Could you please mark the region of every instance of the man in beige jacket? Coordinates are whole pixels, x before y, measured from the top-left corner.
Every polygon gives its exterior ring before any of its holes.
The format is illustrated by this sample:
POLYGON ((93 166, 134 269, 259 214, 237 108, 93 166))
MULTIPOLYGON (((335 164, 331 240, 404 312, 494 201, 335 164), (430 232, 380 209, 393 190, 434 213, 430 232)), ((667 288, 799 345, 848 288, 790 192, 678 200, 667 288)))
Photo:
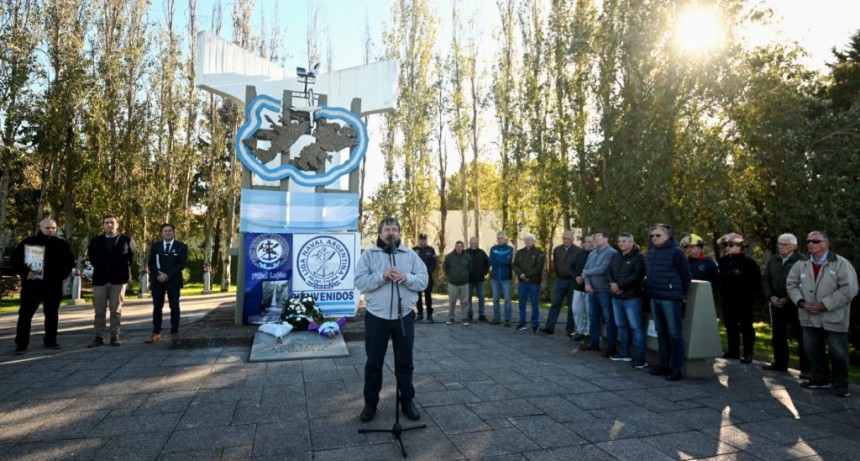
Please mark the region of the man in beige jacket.
POLYGON ((799 320, 803 330, 804 346, 810 362, 810 379, 801 383, 802 387, 810 389, 822 389, 832 386, 833 394, 840 397, 850 396, 848 389, 849 374, 848 334, 851 302, 858 292, 858 281, 856 272, 849 261, 829 250, 829 238, 825 233, 818 231, 809 232, 806 242, 810 254, 794 265, 788 275, 786 285, 789 297, 799 310, 799 320), (826 349, 829 349, 832 366, 828 363, 826 349))

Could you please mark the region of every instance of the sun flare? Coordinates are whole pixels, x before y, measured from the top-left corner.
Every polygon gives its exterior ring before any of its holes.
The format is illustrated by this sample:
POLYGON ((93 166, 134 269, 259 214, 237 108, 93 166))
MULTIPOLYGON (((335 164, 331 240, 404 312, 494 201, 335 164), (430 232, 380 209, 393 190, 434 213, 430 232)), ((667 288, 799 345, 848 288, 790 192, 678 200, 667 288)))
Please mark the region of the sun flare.
POLYGON ((700 55, 717 48, 723 44, 725 33, 722 21, 722 16, 717 8, 709 7, 694 7, 683 12, 679 17, 676 24, 676 42, 680 49, 689 54, 700 55))

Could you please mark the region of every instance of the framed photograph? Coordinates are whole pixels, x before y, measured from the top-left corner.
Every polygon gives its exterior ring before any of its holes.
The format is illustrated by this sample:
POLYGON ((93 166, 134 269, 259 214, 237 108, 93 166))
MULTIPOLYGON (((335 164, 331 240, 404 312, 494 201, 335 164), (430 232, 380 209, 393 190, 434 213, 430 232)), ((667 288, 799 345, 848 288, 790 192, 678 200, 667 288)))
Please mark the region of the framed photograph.
POLYGON ((24 262, 30 269, 38 280, 43 279, 44 267, 45 247, 40 245, 25 245, 24 252, 24 262))

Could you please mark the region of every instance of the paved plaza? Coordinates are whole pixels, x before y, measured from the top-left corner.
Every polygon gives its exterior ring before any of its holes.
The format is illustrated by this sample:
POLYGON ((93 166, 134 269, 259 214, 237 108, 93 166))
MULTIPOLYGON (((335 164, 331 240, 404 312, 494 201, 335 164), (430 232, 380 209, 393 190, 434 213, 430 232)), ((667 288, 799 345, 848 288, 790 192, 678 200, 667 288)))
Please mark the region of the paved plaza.
MULTIPOLYGON (((446 300, 437 296, 437 323, 416 325, 415 364, 416 402, 427 428, 402 434, 410 460, 638 460, 710 459, 767 460, 802 459, 845 460, 860 459, 860 390, 852 385, 850 398, 836 398, 828 390, 801 390, 797 376, 762 371, 758 362, 748 365, 716 358, 712 376, 668 382, 622 362, 611 362, 595 352, 580 352, 563 336, 563 323, 552 336, 486 324, 444 325, 446 300)), ((60 322, 61 352, 42 349, 42 310, 36 314, 29 353, 13 356, 16 314, 0 316, 0 460, 319 460, 402 460, 390 434, 358 434, 358 428, 391 428, 394 421, 393 359, 389 351, 382 400, 375 420, 361 424, 357 417, 362 408, 364 343, 347 341, 350 356, 341 358, 249 363, 250 346, 171 349, 168 341, 149 346, 142 342, 149 334, 151 308, 148 300, 130 300, 124 308, 123 346, 86 349, 93 336, 91 306, 62 307, 60 322)), ((230 296, 185 297, 183 330, 230 296)), ((414 425, 402 417, 404 427, 414 425)))

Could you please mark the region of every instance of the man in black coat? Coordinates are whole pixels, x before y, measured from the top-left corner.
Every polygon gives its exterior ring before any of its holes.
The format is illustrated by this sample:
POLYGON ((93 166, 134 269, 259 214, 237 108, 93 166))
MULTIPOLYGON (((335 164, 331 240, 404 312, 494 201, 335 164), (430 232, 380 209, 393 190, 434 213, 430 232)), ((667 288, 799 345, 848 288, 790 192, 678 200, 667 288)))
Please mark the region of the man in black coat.
POLYGON ((149 274, 153 305, 153 333, 145 343, 154 343, 161 340, 162 315, 165 295, 166 294, 169 300, 171 331, 170 338, 172 342, 178 341, 178 332, 180 317, 180 307, 179 303, 180 291, 183 285, 183 270, 187 263, 188 249, 186 244, 175 239, 175 230, 172 224, 166 223, 161 226, 161 233, 162 239, 151 244, 147 266, 149 274))
POLYGON ((469 241, 469 247, 464 251, 471 257, 471 268, 469 278, 469 300, 468 317, 469 321, 473 320, 473 311, 472 294, 475 293, 478 299, 478 322, 487 322, 489 321, 485 314, 485 297, 484 290, 486 277, 490 269, 489 257, 485 251, 478 247, 478 239, 472 236, 469 241))
POLYGON ((103 219, 104 233, 92 238, 87 249, 88 258, 93 267, 93 304, 95 312, 94 327, 96 335, 89 347, 98 347, 105 343, 104 334, 106 327, 106 310, 110 307, 110 345, 115 346, 120 346, 121 310, 127 285, 131 277, 130 267, 134 259, 136 249, 134 240, 129 236, 118 232, 118 218, 113 214, 106 214, 103 219))
POLYGON ((428 275, 428 286, 419 295, 416 305, 417 313, 416 321, 420 321, 424 320, 424 307, 426 306, 428 323, 433 323, 432 289, 434 284, 433 277, 437 264, 437 256, 434 248, 428 244, 428 235, 422 232, 419 236, 419 244, 412 249, 425 264, 428 275))
POLYGON ((47 218, 40 223, 40 229, 37 235, 28 237, 21 241, 12 254, 11 262, 17 274, 21 277, 22 285, 16 335, 16 347, 15 354, 20 355, 26 353, 29 343, 32 319, 39 305, 42 304, 45 318, 45 326, 44 346, 49 349, 62 349, 61 345, 57 343, 59 306, 62 298, 62 284, 75 266, 75 260, 68 242, 56 236, 57 224, 53 219, 47 218))

